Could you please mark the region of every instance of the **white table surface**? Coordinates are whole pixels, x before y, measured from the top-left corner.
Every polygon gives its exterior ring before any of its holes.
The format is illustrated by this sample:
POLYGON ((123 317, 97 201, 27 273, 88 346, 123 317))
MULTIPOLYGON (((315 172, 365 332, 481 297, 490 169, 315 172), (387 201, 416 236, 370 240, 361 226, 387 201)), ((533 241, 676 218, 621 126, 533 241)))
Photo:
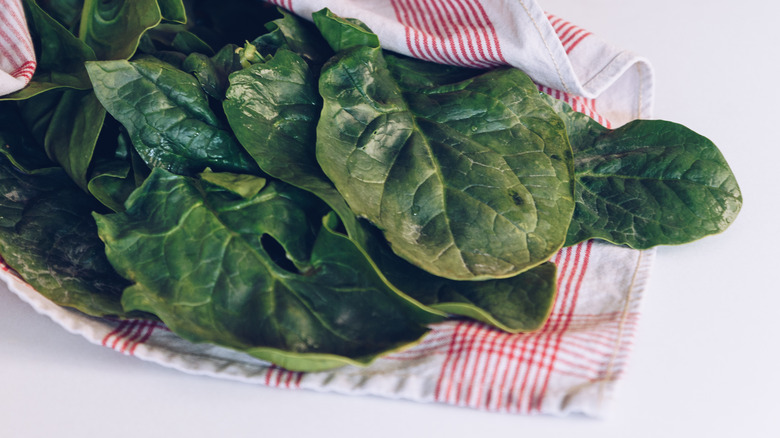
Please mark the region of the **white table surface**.
POLYGON ((765 0, 721 1, 538 0, 544 8, 616 44, 648 57, 655 67, 657 85, 655 117, 682 123, 712 139, 726 156, 743 190, 745 205, 736 223, 725 233, 686 246, 662 248, 658 251, 627 373, 620 383, 611 412, 605 419, 529 417, 481 412, 453 407, 370 398, 273 389, 183 374, 96 346, 60 328, 0 286, 0 437, 65 437, 186 436, 190 437, 257 436, 451 436, 475 436, 682 437, 780 436, 779 326, 780 286, 774 277, 780 270, 780 186, 773 177, 780 168, 780 142, 776 133, 780 124, 780 94, 775 83, 780 77, 780 54, 775 31, 780 13, 780 3, 765 0))

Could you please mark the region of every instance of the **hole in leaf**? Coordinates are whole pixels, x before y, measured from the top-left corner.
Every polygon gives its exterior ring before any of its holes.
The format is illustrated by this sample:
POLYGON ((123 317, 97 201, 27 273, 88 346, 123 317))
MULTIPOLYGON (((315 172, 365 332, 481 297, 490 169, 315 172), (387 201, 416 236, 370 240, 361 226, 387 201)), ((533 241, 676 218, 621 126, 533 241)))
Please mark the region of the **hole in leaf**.
POLYGON ((286 256, 286 252, 283 246, 272 236, 268 234, 263 234, 261 238, 261 245, 265 251, 276 265, 282 269, 291 273, 297 274, 301 274, 293 262, 286 256))
POLYGON ((517 192, 511 189, 508 193, 509 195, 517 206, 521 206, 525 204, 525 202, 521 195, 517 192))

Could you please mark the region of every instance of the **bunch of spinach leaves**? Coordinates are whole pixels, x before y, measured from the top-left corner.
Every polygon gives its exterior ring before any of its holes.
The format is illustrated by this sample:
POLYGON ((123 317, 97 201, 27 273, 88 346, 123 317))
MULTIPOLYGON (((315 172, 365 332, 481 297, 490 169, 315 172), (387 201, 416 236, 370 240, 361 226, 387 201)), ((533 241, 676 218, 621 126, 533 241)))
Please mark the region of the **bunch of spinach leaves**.
POLYGON ((556 268, 548 259, 561 248, 593 237, 637 248, 683 243, 724 230, 735 218, 743 201, 735 179, 717 148, 708 139, 670 121, 638 120, 611 131, 540 92, 524 73, 511 67, 482 71, 433 64, 382 51, 377 37, 362 23, 320 10, 310 22, 254 1, 184 2, 180 0, 107 1, 23 1, 39 65, 30 85, 0 101, 0 255, 28 282, 53 301, 98 316, 159 318, 183 338, 227 346, 294 370, 319 370, 347 364, 366 364, 381 355, 416 343, 433 323, 455 315, 474 318, 507 331, 532 331, 544 325, 555 294, 556 268))

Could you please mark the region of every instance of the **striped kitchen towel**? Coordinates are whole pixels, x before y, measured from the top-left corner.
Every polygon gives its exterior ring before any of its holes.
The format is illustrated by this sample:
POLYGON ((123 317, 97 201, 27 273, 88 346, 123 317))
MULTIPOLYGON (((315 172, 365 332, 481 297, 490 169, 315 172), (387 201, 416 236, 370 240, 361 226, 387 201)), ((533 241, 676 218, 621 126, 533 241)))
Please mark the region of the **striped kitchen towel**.
MULTIPOLYGON (((600 242, 590 241, 561 250, 552 258, 559 270, 558 291, 551 317, 541 331, 511 335, 474 321, 456 320, 434 325, 430 334, 417 346, 380 359, 366 368, 346 366, 332 371, 310 373, 290 372, 238 352, 207 344, 193 344, 178 337, 160 323, 141 320, 127 321, 93 318, 49 302, 0 262, 0 275, 14 293, 69 331, 117 351, 187 372, 270 386, 396 398, 422 402, 434 402, 498 412, 559 415, 575 413, 597 416, 603 414, 619 378, 624 373, 639 314, 639 307, 654 251, 637 251, 600 242)), ((304 17, 326 6, 338 14, 359 18, 378 34, 384 47, 409 55, 438 62, 476 67, 510 64, 529 72, 541 90, 563 100, 607 126, 617 126, 637 117, 649 117, 652 103, 652 73, 648 63, 640 57, 618 49, 586 31, 544 11, 531 0, 276 0, 272 2, 304 17)), ((29 79, 29 74, 11 74, 27 61, 34 62, 28 36, 2 24, 0 31, 0 67, 7 73, 0 77, 0 90, 18 90, 19 80, 29 79)), ((17 1, 1 0, 0 23, 18 23, 22 11, 17 1)))
POLYGON ((32 40, 29 34, 21 4, 21 0, 0 0, 0 96, 9 94, 22 88, 28 84, 35 70, 36 60, 32 40))
POLYGON ((566 96, 574 101, 574 108, 619 125, 633 119, 649 116, 652 109, 652 69, 645 59, 629 51, 621 50, 563 19, 546 13, 532 0, 269 0, 274 3, 303 17, 311 17, 312 13, 326 7, 336 14, 360 19, 379 36, 384 48, 415 57, 440 63, 479 68, 510 64, 529 74, 545 91, 558 90, 559 96, 566 96))

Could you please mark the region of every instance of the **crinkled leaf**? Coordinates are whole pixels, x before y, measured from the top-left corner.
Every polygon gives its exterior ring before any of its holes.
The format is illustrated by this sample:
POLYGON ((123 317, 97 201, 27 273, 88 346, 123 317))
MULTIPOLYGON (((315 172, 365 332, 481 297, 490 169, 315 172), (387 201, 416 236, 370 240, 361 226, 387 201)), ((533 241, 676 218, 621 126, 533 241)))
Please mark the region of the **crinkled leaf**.
POLYGON ((243 173, 253 173, 257 171, 256 165, 229 131, 223 128, 220 121, 210 108, 208 100, 196 79, 189 74, 153 58, 143 58, 133 61, 122 60, 91 62, 86 65, 97 97, 110 114, 126 128, 138 153, 150 167, 161 167, 178 174, 194 174, 209 166, 215 170, 243 173))
POLYGON ((376 264, 380 273, 388 279, 390 284, 425 304, 446 312, 471 316, 510 331, 528 331, 536 328, 544 321, 555 291, 554 281, 555 269, 534 269, 527 274, 501 280, 477 282, 457 282, 436 277, 399 258, 387 246, 383 238, 357 219, 314 160, 315 129, 320 109, 315 88, 309 78, 313 74, 303 59, 285 50, 280 50, 274 58, 263 64, 259 64, 233 74, 224 107, 229 121, 237 137, 256 160, 265 173, 312 192, 328 203, 341 217, 349 236, 376 264), (532 289, 528 280, 532 274, 534 280, 532 289))
POLYGON ((192 53, 185 59, 182 65, 182 70, 193 74, 201 86, 204 92, 215 99, 223 100, 229 83, 228 79, 230 74, 241 69, 240 59, 236 52, 237 46, 233 45, 227 45, 214 55, 210 57, 201 53, 192 53))
POLYGON ((92 48, 99 60, 129 59, 135 52, 143 33, 160 23, 162 16, 157 0, 85 0, 80 23, 79 38, 92 48))
POLYGON ((355 212, 380 227, 396 253, 433 274, 459 280, 510 277, 545 262, 563 243, 573 209, 571 153, 562 121, 541 101, 532 82, 521 72, 510 69, 496 70, 469 81, 420 93, 403 93, 385 65, 380 49, 361 47, 338 54, 323 68, 319 83, 324 106, 317 132, 317 160, 355 212))
POLYGON ((326 181, 315 158, 315 131, 321 105, 316 86, 316 78, 306 62, 298 55, 286 49, 280 49, 268 62, 256 64, 232 74, 223 107, 230 126, 238 139, 264 172, 295 185, 302 186, 326 181))
POLYGON ((248 200, 209 184, 155 169, 147 181, 128 201, 126 213, 97 217, 100 236, 106 242, 109 259, 120 272, 135 283, 123 296, 124 307, 154 312, 175 332, 190 340, 211 342, 231 347, 294 370, 318 370, 346 364, 366 364, 379 355, 417 341, 426 331, 425 325, 437 318, 391 290, 375 274, 368 262, 349 240, 333 231, 332 217, 323 224, 312 221, 315 203, 302 192, 277 183, 270 183, 257 195, 248 200), (274 261, 271 253, 281 247, 296 269, 285 267, 274 261))
POLYGON ((337 15, 326 8, 312 14, 312 19, 324 38, 335 52, 339 52, 345 50, 356 47, 365 47, 380 48, 380 43, 378 37, 363 23, 359 20, 350 18, 344 18, 337 15))
POLYGON ((121 291, 128 283, 116 273, 105 258, 103 243, 97 237, 95 225, 89 214, 96 206, 91 198, 73 184, 63 173, 40 175, 27 175, 12 167, 6 159, 0 157, 0 254, 6 263, 40 293, 57 304, 72 307, 94 316, 125 315, 120 303, 121 291))
POLYGON ((325 40, 315 27, 311 23, 285 11, 280 9, 281 18, 266 23, 265 27, 269 32, 262 35, 252 41, 262 55, 272 55, 279 49, 283 48, 294 52, 313 65, 322 65, 333 53, 325 40))
POLYGON ((568 233, 566 245, 571 245, 590 238, 598 238, 639 249, 665 244, 681 244, 723 231, 734 221, 742 205, 742 195, 735 178, 723 156, 710 140, 679 124, 660 120, 636 120, 613 130, 604 127, 585 115, 575 112, 563 102, 554 101, 553 105, 565 120, 575 155, 576 209, 568 233))

